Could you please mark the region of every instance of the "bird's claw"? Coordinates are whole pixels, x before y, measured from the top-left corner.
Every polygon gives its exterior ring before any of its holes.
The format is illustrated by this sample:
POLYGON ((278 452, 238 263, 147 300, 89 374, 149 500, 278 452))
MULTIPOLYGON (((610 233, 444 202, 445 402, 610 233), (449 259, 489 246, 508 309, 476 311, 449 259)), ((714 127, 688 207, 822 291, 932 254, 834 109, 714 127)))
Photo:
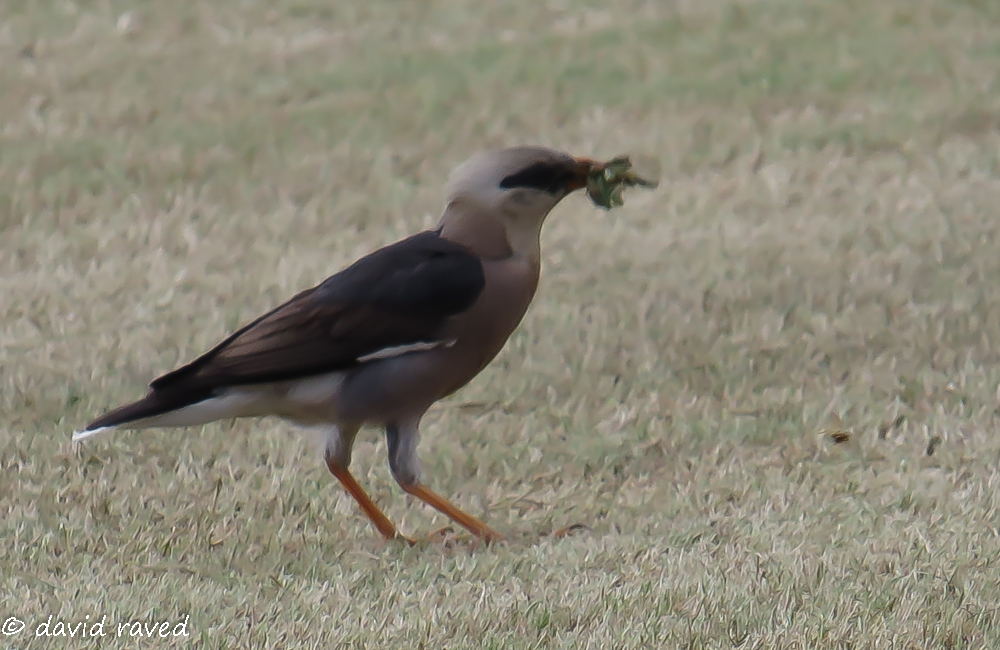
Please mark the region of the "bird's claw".
POLYGON ((574 534, 578 532, 591 530, 587 525, 580 523, 576 523, 571 525, 570 525, 552 532, 550 536, 556 539, 561 539, 574 534))

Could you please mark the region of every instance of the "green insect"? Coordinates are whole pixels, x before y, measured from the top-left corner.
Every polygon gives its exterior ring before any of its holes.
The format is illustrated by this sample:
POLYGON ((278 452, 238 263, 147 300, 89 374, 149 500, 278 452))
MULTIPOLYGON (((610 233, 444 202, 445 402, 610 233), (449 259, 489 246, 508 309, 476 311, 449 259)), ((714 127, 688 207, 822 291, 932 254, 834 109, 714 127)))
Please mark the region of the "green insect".
POLYGON ((658 186, 657 181, 641 177, 633 169, 632 162, 628 156, 619 156, 601 165, 595 165, 588 177, 587 194, 596 205, 605 209, 621 206, 625 203, 622 195, 624 188, 638 186, 652 189, 658 186))

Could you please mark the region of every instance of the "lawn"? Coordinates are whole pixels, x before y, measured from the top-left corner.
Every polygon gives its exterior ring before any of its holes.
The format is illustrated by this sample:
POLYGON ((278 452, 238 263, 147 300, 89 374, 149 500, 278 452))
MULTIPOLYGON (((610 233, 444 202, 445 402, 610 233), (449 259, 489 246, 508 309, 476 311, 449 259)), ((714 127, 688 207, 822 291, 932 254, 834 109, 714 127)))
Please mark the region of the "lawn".
MULTIPOLYGON (((196 0, 7 0, 0 8, 0 622, 0 648, 190 647, 207 648, 1000 648, 1000 4, 991 0, 434 1, 196 0), (542 287, 524 322, 491 368, 425 418, 421 455, 428 484, 509 537, 505 544, 482 548, 461 534, 418 545, 385 544, 325 468, 309 435, 277 420, 225 422, 198 428, 118 433, 76 444, 69 434, 106 410, 142 396, 148 381, 203 352, 235 328, 368 252, 436 222, 448 171, 480 148, 535 142, 602 159, 625 151, 657 156, 663 168, 660 190, 628 194, 624 208, 604 213, 576 194, 554 210, 544 230, 542 287), (59 629, 104 618, 104 638, 44 636, 59 629), (133 638, 135 624, 168 623, 169 637, 133 638), (560 540, 549 533, 578 522, 587 528, 560 540)), ((448 522, 401 492, 390 476, 380 432, 370 430, 356 445, 353 471, 403 533, 425 537, 448 522)))

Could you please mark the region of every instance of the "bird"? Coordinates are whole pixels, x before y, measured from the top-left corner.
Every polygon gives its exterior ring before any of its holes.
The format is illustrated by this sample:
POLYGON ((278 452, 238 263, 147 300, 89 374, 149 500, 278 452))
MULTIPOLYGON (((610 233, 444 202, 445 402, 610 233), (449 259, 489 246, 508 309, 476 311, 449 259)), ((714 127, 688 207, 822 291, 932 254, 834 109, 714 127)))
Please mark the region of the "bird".
POLYGON ((349 469, 354 441, 364 425, 383 428, 391 473, 402 490, 431 506, 486 543, 504 540, 500 533, 430 489, 424 481, 417 452, 421 419, 434 403, 458 391, 488 366, 520 323, 534 297, 539 282, 541 258, 540 233, 547 216, 567 195, 587 186, 589 176, 601 163, 542 146, 518 146, 479 152, 454 169, 447 182, 445 208, 435 228, 417 233, 373 252, 239 329, 200 357, 151 381, 146 397, 108 412, 72 435, 77 442, 108 430, 198 426, 222 419, 275 416, 299 425, 320 428, 322 452, 327 467, 384 538, 415 541, 402 535, 360 485, 349 469))

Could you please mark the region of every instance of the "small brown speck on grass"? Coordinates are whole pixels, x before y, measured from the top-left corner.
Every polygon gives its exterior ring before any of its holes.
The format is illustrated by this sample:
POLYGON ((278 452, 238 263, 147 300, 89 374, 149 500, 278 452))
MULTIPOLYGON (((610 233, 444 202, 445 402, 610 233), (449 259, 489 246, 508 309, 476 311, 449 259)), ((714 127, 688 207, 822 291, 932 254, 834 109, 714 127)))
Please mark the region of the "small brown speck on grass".
POLYGON ((900 429, 905 423, 906 419, 905 415, 901 414, 890 422, 884 422, 879 425, 877 432, 877 436, 879 440, 886 440, 890 432, 900 429))
POLYGON ((834 443, 839 444, 848 442, 853 434, 849 431, 843 430, 839 430, 835 431, 826 432, 830 437, 834 443))

